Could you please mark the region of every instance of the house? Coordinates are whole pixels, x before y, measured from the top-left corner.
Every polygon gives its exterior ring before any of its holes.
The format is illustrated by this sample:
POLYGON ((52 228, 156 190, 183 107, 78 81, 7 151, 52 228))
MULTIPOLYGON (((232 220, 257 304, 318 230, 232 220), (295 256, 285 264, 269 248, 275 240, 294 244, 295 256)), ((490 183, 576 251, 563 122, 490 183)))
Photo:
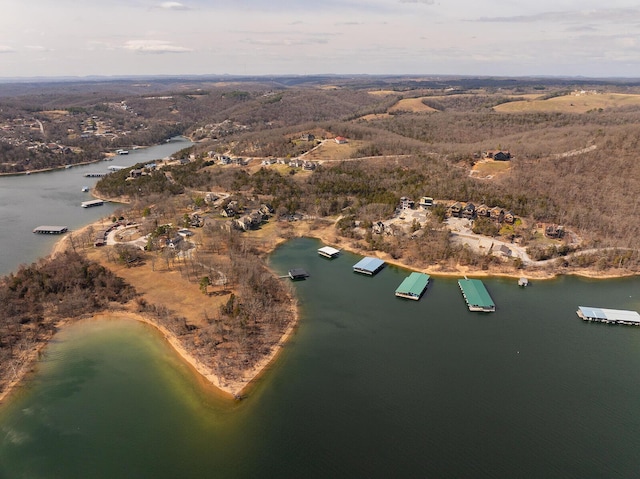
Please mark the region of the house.
POLYGON ((176 233, 179 235, 183 238, 186 239, 191 236, 193 236, 193 232, 187 229, 181 229, 176 233))
POLYGON ((503 245, 500 246, 497 251, 507 257, 511 257, 512 256, 512 252, 510 248, 503 244, 503 245))
POLYGON ((493 159, 496 161, 506 161, 511 159, 511 155, 509 151, 497 150, 489 150, 483 153, 484 158, 493 159))
POLYGON ((335 142, 338 144, 345 144, 349 141, 344 137, 340 136, 336 136, 338 137, 335 137, 335 142))
POLYGON ((385 231, 385 226, 383 222, 379 221, 375 223, 374 223, 372 227, 372 232, 376 234, 383 234, 385 231))
POLYGON ((142 176, 143 172, 143 170, 141 169, 132 169, 129 174, 130 178, 138 178, 142 176))
POLYGON ((405 209, 412 209, 414 208, 415 202, 409 198, 407 197, 401 197, 400 200, 400 208, 404 210, 405 209))
POLYGON ((504 222, 508 223, 509 224, 513 224, 515 221, 516 217, 513 212, 509 211, 506 211, 504 215, 504 222))
POLYGON ((545 229, 545 236, 552 239, 561 238, 564 236, 564 228, 565 227, 553 224, 552 225, 548 225, 545 229))
POLYGON ((167 246, 174 249, 178 247, 183 240, 183 236, 177 235, 167 241, 167 246))
POLYGON ((433 198, 429 197, 421 197, 420 201, 419 202, 419 206, 423 207, 424 208, 432 207, 434 205, 434 201, 433 198))
POLYGON ((261 205, 258 211, 262 213, 264 217, 265 216, 268 216, 273 214, 274 212, 274 210, 272 206, 266 203, 261 205))
POLYGON ((462 210, 462 217, 467 219, 471 219, 475 218, 476 214, 475 209, 475 205, 470 202, 466 204, 462 210))
POLYGON ((455 217, 461 217, 463 207, 464 207, 462 203, 458 202, 455 203, 449 207, 449 212, 450 216, 455 217))
POLYGON ((248 231, 252 226, 252 219, 249 215, 245 215, 241 217, 234 220, 233 225, 236 228, 243 231, 248 231))
POLYGON ((316 169, 317 165, 315 162, 309 161, 304 161, 302 165, 303 170, 310 171, 312 171, 316 169))
POLYGON ((315 136, 314 135, 309 133, 304 133, 306 134, 301 135, 300 139, 303 141, 313 141, 315 140, 315 136))
POLYGON ((209 193, 206 193, 204 199, 205 203, 211 203, 215 202, 218 198, 218 196, 213 193, 209 193))
POLYGON ((476 216, 479 217, 488 217, 490 209, 489 208, 486 204, 482 204, 476 208, 476 216))
POLYGON ((500 222, 502 222, 504 218, 504 211, 502 208, 498 207, 494 207, 490 209, 490 215, 489 215, 491 219, 500 222))
POLYGON ((296 168, 302 167, 303 165, 303 161, 298 159, 293 159, 291 160, 290 160, 288 165, 291 167, 296 168))

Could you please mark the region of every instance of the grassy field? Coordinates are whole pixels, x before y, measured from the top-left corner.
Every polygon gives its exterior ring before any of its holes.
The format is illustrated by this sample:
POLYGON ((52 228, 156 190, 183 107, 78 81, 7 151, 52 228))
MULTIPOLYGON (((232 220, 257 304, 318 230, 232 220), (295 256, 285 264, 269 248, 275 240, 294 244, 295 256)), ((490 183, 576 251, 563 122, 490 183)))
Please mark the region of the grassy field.
POLYGON ((337 161, 356 157, 357 150, 366 145, 367 142, 355 140, 348 140, 348 143, 344 144, 338 144, 334 141, 326 141, 320 146, 305 156, 304 159, 312 161, 337 161))
POLYGON ((507 113, 522 113, 539 111, 544 112, 583 113, 594 110, 616 108, 632 105, 636 106, 640 104, 640 95, 632 94, 608 93, 573 93, 544 100, 532 100, 518 101, 506 103, 494 107, 495 111, 507 113))
POLYGON ((409 98, 407 99, 403 99, 394 105, 389 109, 389 113, 392 113, 396 111, 406 111, 414 113, 434 112, 439 111, 426 105, 422 102, 423 98, 409 98))

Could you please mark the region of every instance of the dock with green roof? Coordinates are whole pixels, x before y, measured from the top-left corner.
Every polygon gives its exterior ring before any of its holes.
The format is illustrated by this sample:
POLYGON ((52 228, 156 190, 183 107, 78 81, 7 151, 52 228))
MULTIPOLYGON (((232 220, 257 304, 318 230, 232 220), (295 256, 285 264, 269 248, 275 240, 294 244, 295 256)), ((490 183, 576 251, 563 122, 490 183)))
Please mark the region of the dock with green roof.
POLYGON ((419 300, 427 288, 430 278, 428 274, 413 272, 399 285, 394 294, 399 297, 415 300, 419 300))
POLYGON ((467 278, 458 280, 458 284, 470 311, 491 312, 495 311, 495 305, 492 299, 482 281, 478 279, 468 279, 467 278))

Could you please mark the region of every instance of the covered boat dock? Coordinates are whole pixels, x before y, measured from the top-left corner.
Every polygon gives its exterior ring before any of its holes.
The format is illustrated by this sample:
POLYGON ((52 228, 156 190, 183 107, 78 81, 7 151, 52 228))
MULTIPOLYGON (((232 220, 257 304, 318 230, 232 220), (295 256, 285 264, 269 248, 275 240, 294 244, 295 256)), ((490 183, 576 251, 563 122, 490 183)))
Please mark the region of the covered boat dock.
POLYGON ((59 226, 43 225, 39 226, 33 230, 34 233, 43 234, 62 234, 68 231, 68 226, 59 226))
POLYGON ((306 279, 309 275, 306 270, 305 270, 301 268, 294 268, 288 271, 288 276, 289 276, 291 280, 297 281, 298 280, 302 280, 306 279))
POLYGON ((640 326, 640 315, 638 312, 629 310, 621 310, 590 307, 578 306, 577 315, 582 319, 586 321, 591 321, 615 324, 620 324, 640 326))
POLYGON ((325 257, 329 258, 333 258, 337 257, 340 253, 340 250, 334 248, 329 246, 328 246, 323 247, 318 249, 318 254, 325 257))
POLYGON ((405 278, 395 292, 396 296, 414 300, 419 300, 427 288, 431 276, 423 273, 413 272, 406 278, 405 278))
POLYGON ((354 272, 370 275, 371 276, 375 274, 383 268, 386 262, 374 257, 365 257, 353 266, 354 272))
POLYGON ((482 281, 478 279, 468 279, 466 278, 458 280, 458 284, 470 311, 489 312, 495 311, 495 305, 482 281))
POLYGON ((86 208, 103 205, 105 201, 101 200, 89 200, 91 201, 86 201, 81 203, 81 207, 86 208))

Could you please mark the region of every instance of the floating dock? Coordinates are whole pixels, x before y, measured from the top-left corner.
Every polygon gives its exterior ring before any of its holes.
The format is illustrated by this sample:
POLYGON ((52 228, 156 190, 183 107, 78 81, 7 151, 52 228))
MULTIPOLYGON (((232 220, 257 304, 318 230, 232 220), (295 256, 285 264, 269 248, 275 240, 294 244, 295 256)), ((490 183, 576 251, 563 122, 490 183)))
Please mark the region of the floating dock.
POLYGON ((640 326, 640 315, 637 311, 623 310, 609 309, 590 307, 579 306, 579 307, 576 313, 582 319, 586 321, 592 321, 613 324, 619 324, 640 326))
POLYGON ((103 177, 107 176, 108 173, 88 173, 84 174, 84 177, 103 177))
POLYGON ((383 268, 385 264, 385 262, 377 258, 371 257, 365 257, 360 261, 356 264, 353 267, 354 272, 370 275, 371 276, 375 274, 383 268))
POLYGON ((295 268, 288 271, 288 274, 291 280, 302 280, 306 279, 309 275, 304 269, 300 268, 295 268))
POLYGON ((332 247, 326 246, 319 249, 318 250, 318 254, 325 257, 329 258, 333 258, 337 257, 340 253, 340 250, 334 248, 332 247))
POLYGON ((399 297, 415 300, 419 300, 427 288, 430 278, 430 276, 424 273, 412 272, 400 285, 396 290, 395 295, 399 297))
POLYGON ((86 208, 103 205, 105 201, 101 200, 89 200, 91 201, 86 201, 81 203, 81 207, 86 208))
POLYGON ((68 226, 56 226, 44 225, 38 227, 33 230, 33 233, 44 234, 62 234, 68 231, 68 226))
POLYGON ((493 301, 481 280, 475 279, 468 279, 463 279, 457 281, 470 311, 489 312, 495 311, 495 305, 493 301))

